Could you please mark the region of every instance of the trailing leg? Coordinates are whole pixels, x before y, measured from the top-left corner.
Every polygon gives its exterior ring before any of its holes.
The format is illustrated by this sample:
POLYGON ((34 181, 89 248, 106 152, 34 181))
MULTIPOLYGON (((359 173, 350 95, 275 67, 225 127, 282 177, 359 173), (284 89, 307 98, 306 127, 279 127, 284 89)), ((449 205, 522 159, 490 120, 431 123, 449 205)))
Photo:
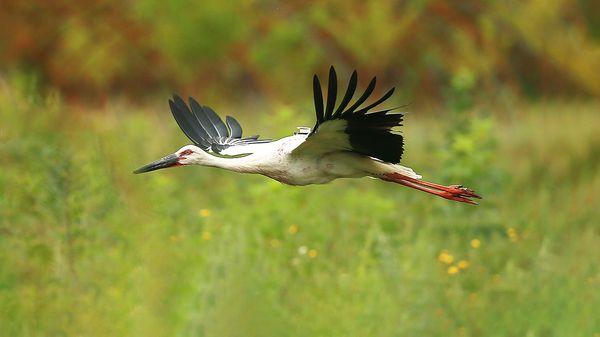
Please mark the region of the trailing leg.
POLYGON ((445 186, 424 181, 398 173, 393 172, 381 175, 379 179, 396 183, 445 198, 451 200, 477 205, 478 203, 470 199, 472 198, 482 199, 481 197, 472 190, 461 185, 453 185, 445 186))

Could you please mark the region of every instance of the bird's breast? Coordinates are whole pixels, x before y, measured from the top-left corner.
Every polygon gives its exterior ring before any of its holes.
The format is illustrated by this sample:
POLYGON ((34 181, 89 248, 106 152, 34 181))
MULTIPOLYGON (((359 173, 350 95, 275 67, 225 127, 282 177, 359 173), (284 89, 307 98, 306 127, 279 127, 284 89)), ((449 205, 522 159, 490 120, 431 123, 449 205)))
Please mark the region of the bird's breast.
POLYGON ((303 186, 301 185, 320 184, 328 183, 338 177, 329 174, 311 165, 298 165, 296 166, 291 166, 284 169, 271 170, 271 171, 265 174, 269 177, 285 184, 303 186))
POLYGON ((305 136, 298 135, 285 138, 275 143, 272 143, 272 147, 267 151, 263 152, 260 158, 257 160, 259 168, 258 172, 256 172, 288 185, 299 185, 324 184, 341 177, 350 177, 361 175, 353 168, 346 163, 347 152, 345 151, 315 156, 302 156, 292 155, 293 150, 299 146, 305 140, 305 136))
POLYGON ((340 174, 338 163, 330 161, 326 158, 319 159, 307 158, 285 157, 277 164, 272 166, 267 170, 263 174, 282 183, 290 185, 298 185, 323 184, 327 183, 335 179, 345 176, 349 176, 349 174, 340 174))

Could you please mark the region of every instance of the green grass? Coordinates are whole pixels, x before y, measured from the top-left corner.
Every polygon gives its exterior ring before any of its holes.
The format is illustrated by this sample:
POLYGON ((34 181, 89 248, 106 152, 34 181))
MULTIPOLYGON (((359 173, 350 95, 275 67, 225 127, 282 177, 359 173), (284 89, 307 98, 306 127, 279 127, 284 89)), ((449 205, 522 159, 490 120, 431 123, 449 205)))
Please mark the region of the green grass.
MULTIPOLYGON (((178 148, 186 142, 163 104, 152 110, 117 104, 96 112, 68 108, 56 102, 32 98, 4 87, 0 96, 0 336, 556 336, 596 336, 600 331, 600 274, 597 261, 600 253, 600 142, 598 106, 590 103, 520 106, 514 116, 498 111, 485 118, 470 114, 468 128, 451 116, 436 119, 417 114, 408 115, 406 164, 434 182, 468 184, 486 197, 478 207, 453 202, 371 179, 337 181, 324 186, 288 187, 259 176, 235 174, 214 169, 187 167, 134 176, 130 171, 178 148), (468 261, 469 267, 449 275, 461 260, 468 261), (450 265, 439 260, 444 250, 453 257, 450 265), (475 238, 482 243, 477 249, 470 244, 475 238), (448 139, 456 126, 461 133, 448 139), (299 253, 306 247, 312 256, 299 253)), ((310 123, 312 114, 279 109, 239 116, 250 132, 260 130, 267 136, 284 136, 292 131, 291 126, 310 123)))

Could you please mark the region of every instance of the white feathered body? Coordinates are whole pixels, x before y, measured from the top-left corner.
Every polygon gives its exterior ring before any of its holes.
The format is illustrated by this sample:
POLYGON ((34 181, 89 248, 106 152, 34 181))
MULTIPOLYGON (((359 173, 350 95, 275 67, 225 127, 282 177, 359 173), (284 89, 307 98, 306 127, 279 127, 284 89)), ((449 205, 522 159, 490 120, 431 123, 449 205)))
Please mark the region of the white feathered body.
POLYGON ((412 169, 398 165, 392 164, 347 150, 334 150, 325 153, 321 151, 317 154, 306 151, 294 151, 307 140, 307 134, 298 134, 267 143, 232 146, 219 153, 228 156, 242 156, 238 158, 220 158, 212 155, 199 159, 202 163, 194 162, 192 163, 224 168, 241 173, 255 173, 263 175, 288 185, 298 185, 323 184, 339 178, 358 178, 368 176, 376 177, 386 173, 397 172, 417 179, 421 178, 412 169))
POLYGON ((476 204, 471 198, 480 198, 473 191, 458 185, 445 186, 424 181, 412 169, 399 165, 403 152, 404 140, 398 129, 402 125, 403 113, 394 112, 395 108, 377 108, 381 103, 391 97, 394 87, 370 104, 365 103, 375 88, 376 78, 372 79, 362 95, 352 103, 358 81, 356 71, 352 72, 345 94, 337 100, 337 76, 332 66, 329 73, 327 96, 325 101, 318 76, 313 76, 313 90, 315 105, 316 123, 313 129, 301 127, 296 134, 276 141, 261 139, 257 136, 242 137, 242 127, 234 118, 227 115, 224 122, 209 106, 203 106, 191 97, 188 104, 176 94, 169 102, 172 114, 183 132, 195 144, 185 146, 173 154, 137 169, 134 173, 142 173, 173 166, 198 165, 217 167, 237 172, 260 174, 289 185, 323 184, 339 178, 357 178, 366 176, 400 184, 449 199, 467 203, 476 204))

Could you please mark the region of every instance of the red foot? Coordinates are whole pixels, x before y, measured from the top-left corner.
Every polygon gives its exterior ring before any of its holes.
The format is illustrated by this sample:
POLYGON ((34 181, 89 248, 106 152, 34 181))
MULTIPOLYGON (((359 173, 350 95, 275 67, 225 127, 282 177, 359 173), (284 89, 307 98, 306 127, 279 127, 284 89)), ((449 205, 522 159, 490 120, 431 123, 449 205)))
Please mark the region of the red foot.
POLYGON ((438 195, 444 198, 457 201, 473 204, 477 205, 478 203, 474 201, 468 198, 474 198, 481 199, 481 196, 475 193, 475 191, 471 189, 463 187, 462 185, 450 185, 438 195))
POLYGON ((477 205, 479 204, 470 198, 473 198, 481 199, 482 198, 471 189, 466 188, 461 185, 452 185, 448 186, 440 185, 408 177, 398 173, 388 173, 390 174, 385 174, 383 180, 390 181, 397 183, 445 198, 451 200, 477 205))

